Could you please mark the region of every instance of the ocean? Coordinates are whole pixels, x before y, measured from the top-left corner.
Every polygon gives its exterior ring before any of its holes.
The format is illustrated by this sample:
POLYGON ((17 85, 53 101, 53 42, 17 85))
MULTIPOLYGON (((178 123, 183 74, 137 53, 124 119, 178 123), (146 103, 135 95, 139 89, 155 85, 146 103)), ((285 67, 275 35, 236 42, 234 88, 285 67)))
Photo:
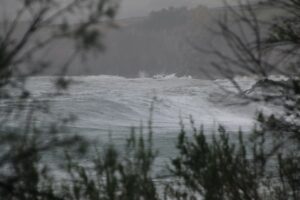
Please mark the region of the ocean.
MULTIPOLYGON (((69 130, 93 141, 97 141, 96 145, 101 146, 106 144, 110 140, 120 149, 124 146, 130 133, 131 127, 144 127, 144 132, 147 133, 148 122, 151 118, 154 133, 153 138, 155 147, 159 152, 157 160, 157 166, 162 166, 171 158, 176 154, 176 140, 181 127, 179 123, 183 123, 187 131, 191 129, 190 122, 192 118, 197 128, 203 126, 206 134, 213 134, 220 124, 224 126, 230 131, 237 132, 240 128, 247 132, 252 129, 255 122, 254 117, 256 111, 261 110, 268 110, 265 106, 255 103, 248 102, 236 96, 235 91, 235 87, 227 80, 206 80, 194 79, 191 77, 177 77, 174 75, 161 75, 149 78, 139 78, 131 79, 115 76, 89 76, 67 77, 73 81, 68 90, 60 91, 58 95, 52 95, 56 91, 53 85, 56 77, 32 77, 27 80, 26 86, 34 98, 49 103, 52 116, 62 116, 71 114, 78 119, 68 125, 69 130)), ((248 90, 255 84, 255 80, 251 78, 242 77, 237 79, 243 89, 248 90)), ((45 115, 44 117, 38 117, 34 119, 37 123, 48 124, 47 120, 52 120, 45 115)))

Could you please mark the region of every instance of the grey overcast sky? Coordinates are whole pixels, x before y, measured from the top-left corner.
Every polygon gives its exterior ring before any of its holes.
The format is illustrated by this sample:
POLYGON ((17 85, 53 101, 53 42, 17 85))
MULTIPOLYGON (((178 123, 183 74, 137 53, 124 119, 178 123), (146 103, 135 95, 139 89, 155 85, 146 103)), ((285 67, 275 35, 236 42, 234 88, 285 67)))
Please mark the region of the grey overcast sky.
MULTIPOLYGON (((188 7, 201 4, 209 7, 222 6, 223 4, 223 0, 120 0, 121 2, 121 9, 119 15, 119 17, 124 18, 132 17, 141 16, 147 15, 151 10, 155 10, 163 8, 166 8, 170 6, 178 7, 179 6, 186 6, 188 7)), ((16 4, 17 0, 0 0, 0 7, 3 7, 0 11, 0 15, 4 14, 1 12, 5 12, 9 13, 13 12, 13 11, 16 6, 16 4)), ((237 0, 226 0, 233 2, 237 0)))

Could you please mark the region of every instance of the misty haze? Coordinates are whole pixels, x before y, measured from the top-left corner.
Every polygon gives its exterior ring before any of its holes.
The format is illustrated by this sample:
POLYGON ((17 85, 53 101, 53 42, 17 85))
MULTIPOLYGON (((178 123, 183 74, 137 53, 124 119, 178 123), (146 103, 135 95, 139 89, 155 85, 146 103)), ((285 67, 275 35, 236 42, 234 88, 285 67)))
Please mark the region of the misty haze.
POLYGON ((167 0, 138 0, 34 1, 0 0, 0 100, 1 124, 0 149, 4 151, 0 158, 0 197, 10 200, 49 199, 111 200, 198 199, 298 199, 300 193, 299 180, 299 102, 299 31, 298 1, 287 0, 287 4, 281 0, 271 1, 167 0), (290 160, 284 162, 280 159, 290 151, 295 153, 290 160))

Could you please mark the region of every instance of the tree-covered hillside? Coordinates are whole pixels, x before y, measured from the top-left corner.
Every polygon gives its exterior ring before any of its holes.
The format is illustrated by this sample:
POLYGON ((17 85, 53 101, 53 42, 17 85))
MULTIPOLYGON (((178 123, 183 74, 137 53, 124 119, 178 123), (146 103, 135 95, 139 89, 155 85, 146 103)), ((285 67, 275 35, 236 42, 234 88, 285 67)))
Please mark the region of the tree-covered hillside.
MULTIPOLYGON (((203 6, 199 6, 192 8, 181 7, 179 8, 171 7, 151 12, 147 17, 134 18, 130 19, 122 19, 117 21, 118 27, 111 30, 105 39, 105 45, 108 47, 103 54, 88 54, 85 58, 85 71, 82 70, 82 58, 78 57, 72 65, 67 73, 70 75, 83 75, 87 74, 96 75, 101 74, 112 75, 116 75, 128 77, 137 77, 141 75, 152 76, 158 74, 168 74, 175 73, 180 76, 187 75, 193 75, 194 77, 207 78, 206 72, 217 74, 217 72, 209 67, 211 61, 216 55, 199 51, 204 49, 208 50, 213 47, 227 51, 225 43, 217 35, 213 33, 217 26, 215 21, 226 14, 226 9, 225 7, 210 9, 203 6)), ((59 65, 61 60, 71 54, 73 47, 67 40, 53 45, 54 50, 47 50, 47 57, 51 60, 55 59, 55 64, 59 65)), ((272 8, 259 6, 256 10, 258 16, 265 20, 270 20, 277 11, 272 8)), ((42 74, 55 74, 55 67, 50 70, 42 72, 42 74)), ((242 9, 237 6, 236 9, 242 9)))

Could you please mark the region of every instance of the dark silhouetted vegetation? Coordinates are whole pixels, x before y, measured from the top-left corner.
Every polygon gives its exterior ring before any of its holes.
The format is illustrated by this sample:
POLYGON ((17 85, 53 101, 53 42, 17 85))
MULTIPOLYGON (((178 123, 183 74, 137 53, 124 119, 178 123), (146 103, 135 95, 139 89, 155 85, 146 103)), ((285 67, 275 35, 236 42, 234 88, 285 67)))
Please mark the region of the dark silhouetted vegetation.
MULTIPOLYGON (((193 136, 189 137, 183 125, 178 137, 177 147, 178 153, 166 167, 169 173, 167 178, 161 179, 154 175, 155 159, 158 153, 154 149, 152 137, 154 133, 149 122, 148 134, 138 133, 133 129, 127 143, 121 151, 116 150, 113 143, 94 151, 89 149, 89 143, 79 136, 63 134, 67 123, 74 121, 74 116, 54 117, 53 123, 42 124, 45 115, 51 117, 51 106, 34 98, 26 88, 26 81, 28 77, 51 66, 52 62, 41 56, 51 42, 59 42, 71 39, 74 43, 74 52, 60 66, 59 76, 54 83, 56 90, 52 95, 59 95, 62 90, 67 90, 70 82, 63 76, 77 55, 84 55, 91 50, 102 51, 101 33, 99 27, 111 25, 117 6, 110 1, 73 1, 63 7, 55 1, 20 1, 21 8, 12 21, 3 21, 0 37, 0 82, 1 100, 8 100, 7 107, 1 107, 0 162, 0 198, 8 200, 147 200, 163 199, 252 200, 263 200, 300 199, 299 114, 299 72, 297 68, 299 64, 299 20, 300 0, 279 0, 265 1, 266 6, 278 7, 284 13, 289 13, 265 24, 257 18, 255 10, 259 5, 246 4, 240 7, 227 7, 231 17, 224 16, 218 24, 218 29, 231 50, 229 55, 219 49, 211 51, 220 58, 221 63, 213 61, 213 66, 232 82, 238 91, 234 94, 251 102, 258 101, 269 104, 281 111, 268 115, 258 111, 257 124, 249 134, 241 131, 237 134, 228 132, 221 126, 213 136, 207 136, 203 129, 198 130, 191 119, 193 136), (259 79, 250 92, 244 90, 235 79, 235 69, 241 74, 254 75, 259 79), (29 11, 29 24, 21 35, 15 36, 20 20, 27 16, 29 11), (93 162, 83 162, 79 157, 90 151, 95 152, 93 162), (34 37, 41 31, 49 28, 53 27, 49 38, 34 37), (80 11, 87 11, 80 19, 72 18, 80 11), (284 75, 280 80, 274 80, 270 75, 284 75), (236 22, 234 31, 227 24, 236 22), (15 121, 15 126, 8 126, 11 120, 15 121), (260 92, 256 88, 263 88, 265 92, 260 92), (246 30, 251 34, 242 34, 246 30), (52 164, 51 159, 56 159, 52 164)), ((178 21, 185 20, 186 9, 170 9, 152 13, 150 20, 157 20, 155 16, 166 15, 173 18, 177 12, 181 13, 178 21)), ((160 21, 171 26, 175 26, 167 21, 160 21)), ((162 29, 163 25, 153 28, 162 29)))

